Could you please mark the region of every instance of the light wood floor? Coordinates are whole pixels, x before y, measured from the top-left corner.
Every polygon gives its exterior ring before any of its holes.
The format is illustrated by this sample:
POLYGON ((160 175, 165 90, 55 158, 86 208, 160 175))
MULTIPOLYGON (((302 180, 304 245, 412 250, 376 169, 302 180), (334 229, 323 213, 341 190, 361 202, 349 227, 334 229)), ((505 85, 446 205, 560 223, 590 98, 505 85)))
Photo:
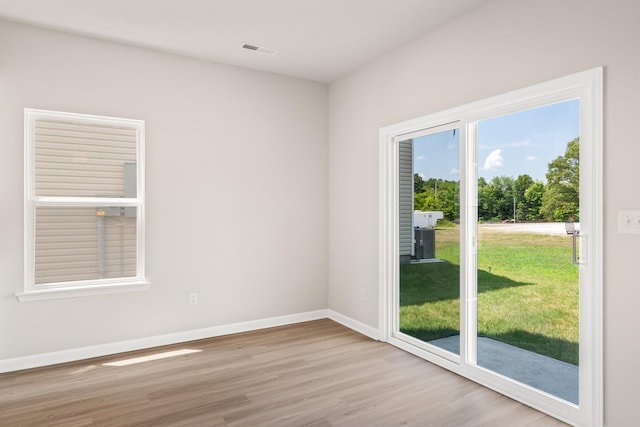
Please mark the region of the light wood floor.
POLYGON ((288 426, 463 426, 563 426, 561 422, 389 345, 373 341, 327 319, 283 327, 216 338, 49 367, 0 375, 0 426, 14 426, 288 426), (103 366, 103 363, 184 348, 203 350, 197 353, 121 367, 103 366))

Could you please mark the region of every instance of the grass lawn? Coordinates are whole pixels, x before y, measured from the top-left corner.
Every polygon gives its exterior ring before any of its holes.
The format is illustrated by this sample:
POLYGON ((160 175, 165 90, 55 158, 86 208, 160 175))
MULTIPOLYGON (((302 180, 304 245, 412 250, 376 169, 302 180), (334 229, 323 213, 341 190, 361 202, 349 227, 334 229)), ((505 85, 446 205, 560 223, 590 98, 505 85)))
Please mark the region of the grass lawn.
MULTIPOLYGON (((481 228, 479 230, 478 260, 478 334, 577 365, 578 361, 578 268, 571 263, 571 241, 570 237, 535 234, 507 233, 481 228)), ((402 332, 426 341, 459 334, 459 257, 458 228, 443 228, 436 231, 436 256, 445 262, 437 263, 402 265, 400 276, 400 328, 402 332)))

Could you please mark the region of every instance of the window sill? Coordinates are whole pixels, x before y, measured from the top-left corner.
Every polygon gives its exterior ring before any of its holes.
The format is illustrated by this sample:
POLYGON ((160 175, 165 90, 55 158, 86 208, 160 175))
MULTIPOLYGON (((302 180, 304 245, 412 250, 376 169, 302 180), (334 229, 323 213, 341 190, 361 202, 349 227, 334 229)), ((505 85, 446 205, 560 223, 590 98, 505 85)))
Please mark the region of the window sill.
POLYGON ((73 286, 33 290, 21 292, 15 294, 19 302, 27 302, 45 300, 71 298, 98 295, 142 291, 150 290, 151 283, 146 281, 138 281, 123 283, 86 286, 73 286))

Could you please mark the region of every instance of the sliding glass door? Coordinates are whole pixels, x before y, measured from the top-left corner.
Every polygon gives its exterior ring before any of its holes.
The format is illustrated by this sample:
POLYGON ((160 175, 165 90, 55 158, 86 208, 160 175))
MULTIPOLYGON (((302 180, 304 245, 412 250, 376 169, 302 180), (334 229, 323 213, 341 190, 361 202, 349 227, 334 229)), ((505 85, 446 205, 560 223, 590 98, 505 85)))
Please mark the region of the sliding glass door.
POLYGON ((399 331, 415 339, 417 344, 428 343, 452 354, 459 355, 460 317, 460 226, 460 181, 459 176, 460 154, 460 128, 444 129, 440 127, 414 135, 409 139, 399 142, 399 210, 400 214, 399 267, 400 273, 398 311, 399 331))
POLYGON ((569 422, 586 425, 600 425, 602 416, 601 329, 602 258, 601 121, 601 70, 594 70, 381 129, 381 322, 384 340, 569 422))
POLYGON ((580 103, 575 99, 482 120, 477 123, 476 167, 477 233, 476 280, 477 302, 477 365, 481 367, 575 404, 579 404, 579 254, 573 252, 580 227, 580 146, 579 123, 580 103))

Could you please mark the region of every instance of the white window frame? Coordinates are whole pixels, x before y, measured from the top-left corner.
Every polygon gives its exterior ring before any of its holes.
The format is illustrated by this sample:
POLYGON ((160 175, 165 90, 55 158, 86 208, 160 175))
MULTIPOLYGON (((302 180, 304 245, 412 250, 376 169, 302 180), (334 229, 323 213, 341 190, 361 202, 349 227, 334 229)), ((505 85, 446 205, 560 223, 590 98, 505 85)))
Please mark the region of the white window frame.
POLYGON ((603 69, 600 67, 462 106, 388 126, 380 129, 379 161, 379 339, 394 345, 571 424, 598 427, 603 425, 603 168, 603 69), (397 319, 398 286, 399 282, 397 212, 398 201, 397 186, 397 142, 414 133, 423 133, 427 129, 454 123, 461 128, 461 181, 474 182, 477 165, 475 149, 477 124, 480 120, 576 98, 581 101, 580 122, 581 165, 589 170, 591 177, 581 176, 581 199, 587 209, 581 213, 581 221, 592 234, 581 238, 581 254, 588 254, 589 261, 581 266, 580 317, 580 404, 576 405, 483 369, 476 365, 475 330, 476 322, 474 309, 468 307, 475 304, 475 260, 462 258, 474 253, 477 238, 475 227, 477 211, 476 189, 472 183, 461 190, 461 223, 466 227, 461 232, 461 280, 460 287, 461 309, 461 336, 460 355, 448 355, 404 339, 398 334, 397 319), (471 179, 465 176, 472 173, 471 179))
POLYGON ((145 122, 140 120, 25 108, 24 136, 25 140, 24 167, 24 291, 15 294, 20 302, 136 291, 150 289, 150 284, 145 277, 145 185, 144 181, 145 159, 144 153, 145 131, 145 122), (35 122, 40 119, 67 121, 85 124, 97 124, 105 126, 125 126, 136 130, 137 193, 135 198, 91 197, 65 197, 37 196, 35 190, 35 122), (35 284, 35 237, 36 223, 35 214, 36 208, 45 206, 66 207, 94 207, 99 206, 136 207, 137 234, 136 271, 135 277, 101 279, 35 284))

